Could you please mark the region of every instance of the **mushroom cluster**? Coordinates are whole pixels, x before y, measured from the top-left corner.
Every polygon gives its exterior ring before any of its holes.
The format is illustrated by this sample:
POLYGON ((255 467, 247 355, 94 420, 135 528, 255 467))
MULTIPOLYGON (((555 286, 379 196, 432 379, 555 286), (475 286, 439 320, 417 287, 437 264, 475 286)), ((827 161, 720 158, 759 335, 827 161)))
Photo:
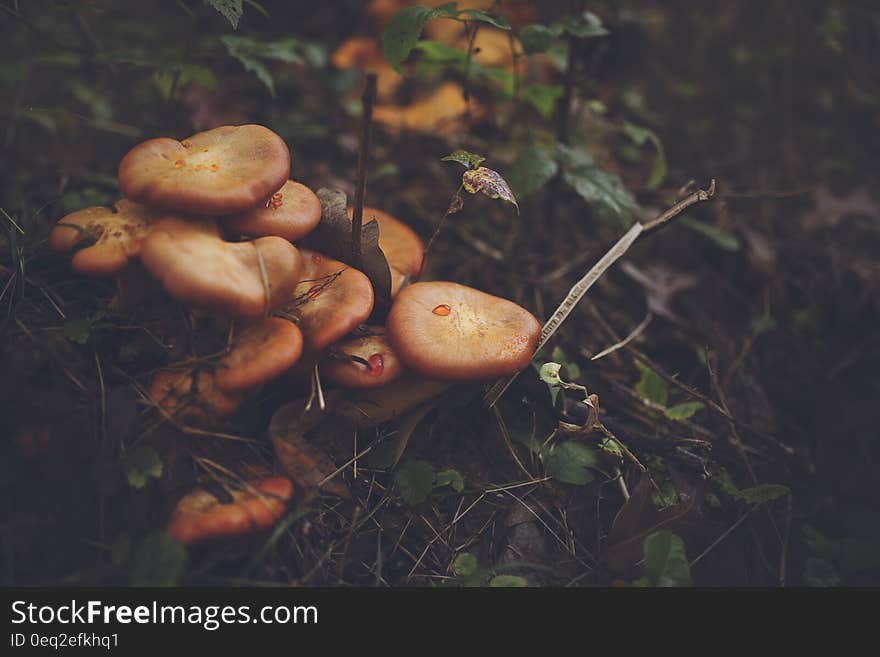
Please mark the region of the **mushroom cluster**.
MULTIPOLYGON (((119 186, 124 196, 112 208, 92 207, 64 216, 51 231, 50 246, 60 252, 74 251, 72 269, 90 276, 120 276, 137 261, 172 299, 195 312, 233 321, 226 349, 215 358, 173 364, 155 372, 148 393, 158 410, 170 419, 206 421, 231 415, 249 394, 279 376, 324 374, 324 380, 341 388, 381 393, 361 398, 355 420, 361 427, 379 424, 454 383, 487 380, 514 373, 528 365, 540 336, 540 324, 530 313, 514 303, 453 282, 413 282, 423 270, 424 243, 405 223, 378 209, 364 208, 365 221, 375 220, 379 231, 378 244, 391 272, 391 305, 386 317, 374 307, 374 286, 364 272, 301 244, 322 220, 322 202, 308 187, 290 179, 290 153, 283 139, 258 124, 215 128, 180 141, 160 137, 137 145, 120 161, 119 186)), ((273 481, 267 490, 256 484, 237 507, 240 518, 231 523, 222 522, 210 503, 195 495, 175 517, 174 534, 187 541, 263 527, 276 516, 276 504, 260 501, 260 491, 286 501, 291 493, 273 481), (199 518, 197 531, 180 519, 195 514, 199 518)))

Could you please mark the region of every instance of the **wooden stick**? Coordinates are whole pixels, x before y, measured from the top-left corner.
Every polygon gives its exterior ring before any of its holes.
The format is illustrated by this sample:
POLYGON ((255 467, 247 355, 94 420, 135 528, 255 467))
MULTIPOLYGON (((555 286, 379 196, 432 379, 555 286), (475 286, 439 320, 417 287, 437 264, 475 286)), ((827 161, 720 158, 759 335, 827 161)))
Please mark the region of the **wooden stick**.
MULTIPOLYGON (((690 206, 709 199, 715 194, 716 185, 713 178, 708 189, 696 191, 647 224, 635 223, 609 250, 571 289, 565 298, 544 326, 535 353, 539 352, 555 334, 574 308, 592 286, 611 265, 624 255, 640 235, 660 229, 690 206)), ((489 409, 493 406, 517 377, 519 372, 509 377, 500 379, 484 394, 484 403, 489 409)))
POLYGON ((355 199, 352 218, 352 266, 358 270, 362 270, 362 244, 361 233, 362 229, 368 155, 370 142, 372 114, 376 91, 377 74, 369 72, 366 77, 366 82, 362 102, 361 132, 358 157, 355 199))

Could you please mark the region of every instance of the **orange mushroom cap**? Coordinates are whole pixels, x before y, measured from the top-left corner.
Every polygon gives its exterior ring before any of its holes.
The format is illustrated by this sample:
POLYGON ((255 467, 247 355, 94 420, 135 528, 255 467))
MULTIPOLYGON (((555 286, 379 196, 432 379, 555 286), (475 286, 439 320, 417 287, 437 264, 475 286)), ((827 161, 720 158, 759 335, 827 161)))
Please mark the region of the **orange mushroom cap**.
POLYGON ((316 252, 302 249, 303 265, 301 279, 285 310, 296 317, 308 348, 312 351, 319 351, 344 337, 369 317, 373 307, 373 290, 369 279, 361 272, 341 262, 316 252))
POLYGON ((243 394, 224 391, 219 389, 211 373, 203 370, 192 370, 162 369, 154 374, 148 393, 149 396, 160 409, 172 417, 182 420, 209 420, 230 415, 236 411, 243 400, 243 394))
POLYGON ((192 220, 166 218, 157 222, 142 245, 141 260, 148 271, 159 280, 171 296, 199 307, 234 317, 256 318, 281 305, 292 296, 302 267, 302 259, 296 247, 280 237, 265 237, 252 241, 237 243, 226 242, 221 237, 215 221, 206 219, 192 220))
POLYGON ((142 241, 149 233, 153 224, 162 215, 157 211, 126 199, 120 199, 112 207, 90 207, 69 214, 60 219, 49 235, 49 245, 54 251, 67 252, 90 238, 95 242, 80 250, 73 256, 71 264, 74 270, 82 273, 102 276, 117 274, 127 266, 129 259, 139 254, 142 241))
POLYGON ((528 366, 540 337, 541 326, 533 315, 513 302, 453 282, 425 282, 413 284, 401 291, 391 308, 387 322, 387 336, 402 362, 407 366, 427 377, 456 382, 490 379, 510 375, 528 366))
MULTIPOLYGON (((364 224, 373 219, 377 221, 379 228, 379 246, 385 256, 391 271, 391 297, 395 297, 405 282, 410 278, 418 275, 421 270, 425 247, 420 237, 407 225, 386 212, 370 207, 363 207, 363 218, 364 224)), ((353 213, 353 208, 348 208, 349 218, 353 213)))
POLYGON ((355 388, 373 388, 383 386, 398 378, 403 371, 403 366, 385 336, 384 327, 366 327, 369 335, 349 338, 333 346, 321 365, 321 370, 326 379, 346 387, 355 388))
POLYGON ((302 352, 303 338, 299 328, 291 322, 282 318, 272 317, 246 326, 237 337, 230 353, 221 360, 214 374, 216 385, 219 389, 229 392, 242 391, 255 387, 283 373, 297 362, 302 352))
POLYGON ((244 213, 226 218, 222 222, 228 229, 250 237, 277 236, 293 242, 299 240, 313 230, 320 220, 322 211, 320 201, 313 191, 306 186, 289 179, 280 189, 272 195, 267 203, 244 213))
POLYGON ((196 134, 180 142, 169 138, 152 139, 135 146, 121 161, 118 174, 120 188, 125 196, 145 204, 186 213, 206 215, 223 215, 241 212, 261 204, 283 185, 290 175, 290 153, 284 141, 270 129, 257 125, 224 126, 196 134))
POLYGON ((183 543, 189 544, 216 537, 242 535, 270 527, 281 518, 294 491, 291 481, 282 477, 269 477, 249 484, 247 490, 234 491, 232 503, 224 504, 208 491, 201 489, 193 491, 182 498, 176 506, 167 529, 172 536, 183 543))

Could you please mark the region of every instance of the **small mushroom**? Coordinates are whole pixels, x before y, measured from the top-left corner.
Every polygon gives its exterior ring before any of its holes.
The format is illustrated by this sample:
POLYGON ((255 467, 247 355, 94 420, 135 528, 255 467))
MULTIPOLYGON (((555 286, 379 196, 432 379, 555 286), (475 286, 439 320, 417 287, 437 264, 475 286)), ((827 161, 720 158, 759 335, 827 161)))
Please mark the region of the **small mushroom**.
POLYGON ((230 243, 222 239, 215 220, 206 219, 189 220, 166 218, 156 223, 142 245, 141 259, 146 269, 157 278, 171 296, 200 308, 234 317, 257 318, 281 305, 292 296, 302 267, 302 259, 298 250, 286 240, 273 236, 240 243, 230 243))
POLYGON ((303 340, 301 332, 295 324, 282 318, 272 317, 247 325, 236 338, 232 350, 219 363, 214 375, 216 386, 223 391, 232 392, 243 391, 258 386, 290 369, 298 360, 302 352, 303 340))
POLYGON ((321 365, 321 371, 326 379, 348 388, 374 388, 386 385, 400 376, 404 368, 386 339, 384 327, 368 327, 364 331, 368 334, 349 338, 333 346, 321 365))
POLYGON ((284 141, 270 129, 257 125, 224 126, 196 134, 182 141, 166 138, 149 139, 130 150, 121 161, 118 172, 119 186, 125 196, 143 204, 181 212, 204 215, 224 215, 242 212, 263 203, 288 180, 290 173, 290 153, 284 141))
POLYGON ((413 284, 401 291, 391 308, 386 325, 388 339, 404 365, 427 377, 456 382, 485 380, 510 375, 528 366, 533 355, 541 333, 541 326, 533 315, 513 302, 453 282, 425 282, 413 284))
POLYGON ((283 514, 294 492, 293 484, 287 478, 274 476, 251 482, 242 490, 232 491, 230 503, 222 503, 216 496, 204 489, 198 489, 184 496, 175 507, 167 529, 172 536, 186 545, 217 537, 242 535, 268 528, 274 525, 283 514))
POLYGON ((154 375, 148 392, 149 396, 161 411, 173 418, 184 421, 209 421, 230 415, 238 409, 245 396, 241 393, 224 391, 218 388, 212 373, 205 370, 188 368, 183 370, 170 368, 157 371, 154 375))
MULTIPOLYGON (((463 118, 468 115, 468 103, 465 99, 462 87, 454 82, 445 82, 434 91, 406 106, 394 105, 375 106, 373 117, 376 122, 392 132, 407 131, 429 134, 449 135, 457 133, 461 128, 463 118)), ((481 119, 485 112, 481 106, 471 99, 470 114, 474 121, 481 119)))
POLYGON ((331 344, 340 340, 368 318, 373 309, 373 290, 369 279, 361 272, 343 263, 316 252, 302 249, 303 266, 300 281, 283 311, 297 318, 308 349, 313 352, 319 352, 331 344))
POLYGON ((295 242, 311 232, 320 221, 322 209, 318 197, 306 186, 289 179, 281 189, 274 193, 265 204, 240 214, 225 218, 222 222, 225 227, 239 234, 252 237, 277 236, 295 242))
POLYGON ((127 266, 129 259, 137 256, 140 252, 142 241, 149 233, 155 221, 161 217, 162 213, 126 199, 121 199, 112 207, 89 207, 69 214, 60 219, 49 235, 49 246, 56 251, 65 253, 91 239, 95 242, 78 251, 73 257, 71 263, 74 270, 84 274, 108 276, 120 273, 127 266))
MULTIPOLYGON (((391 271, 392 288, 391 293, 392 298, 396 296, 406 281, 418 275, 421 270, 425 247, 419 236, 406 224, 387 213, 374 208, 364 207, 363 212, 364 223, 375 218, 379 228, 379 246, 385 256, 391 271)), ((353 209, 349 209, 349 216, 353 214, 353 209)))

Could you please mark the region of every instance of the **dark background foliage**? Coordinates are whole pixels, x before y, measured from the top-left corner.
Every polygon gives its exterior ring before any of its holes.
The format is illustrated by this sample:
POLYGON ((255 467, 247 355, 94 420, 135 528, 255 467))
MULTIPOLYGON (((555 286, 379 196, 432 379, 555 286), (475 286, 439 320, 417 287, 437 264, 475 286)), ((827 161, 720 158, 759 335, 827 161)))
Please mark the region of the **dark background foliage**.
MULTIPOLYGON (((44 242, 53 223, 73 209, 115 201, 117 161, 137 142, 156 136, 182 137, 220 123, 263 122, 285 138, 293 155, 293 176, 312 187, 331 186, 353 193, 361 74, 331 67, 330 55, 348 36, 380 33, 361 2, 245 2, 237 30, 216 9, 201 1, 3 0, 0 6, 0 209, 0 469, 2 581, 8 584, 173 582, 196 583, 426 584, 512 571, 541 584, 604 584, 636 578, 607 568, 607 537, 623 501, 615 483, 599 475, 587 486, 553 482, 497 492, 522 478, 492 416, 466 398, 465 412, 440 407, 410 440, 409 461, 464 474, 465 491, 437 488, 429 501, 407 505, 386 462, 370 463, 352 484, 360 501, 375 483, 384 492, 372 521, 350 532, 351 510, 332 500, 292 511, 272 537, 195 551, 184 558, 157 533, 177 495, 199 476, 191 458, 267 454, 264 437, 269 415, 290 393, 277 385, 245 407, 228 431, 258 440, 239 450, 157 426, 134 387, 169 358, 145 328, 167 321, 168 309, 143 309, 136 319, 115 316, 107 307, 114 284, 73 276, 67 258, 49 253, 44 242), (151 468, 131 461, 148 444, 165 465, 144 488, 131 487, 130 471, 151 468), (29 456, 16 437, 32 425, 47 427, 44 448, 29 456), (485 571, 454 564, 464 551, 476 554, 485 571), (452 520, 479 497, 465 523, 452 520)), ((873 1, 665 3, 622 1, 536 3, 528 22, 548 23, 586 8, 601 18, 609 36, 568 43, 575 50, 567 144, 594 157, 597 171, 619 175, 647 217, 668 207, 688 181, 718 180, 717 197, 640 244, 588 295, 554 343, 577 380, 599 395, 605 424, 654 472, 661 491, 681 503, 698 488, 705 497, 701 516, 676 525, 690 559, 710 550, 692 569, 697 584, 878 584, 880 516, 875 486, 878 448, 875 414, 880 377, 877 156, 880 151, 880 15, 873 1), (674 405, 695 399, 653 371, 673 375, 727 408, 738 424, 704 408, 685 423, 670 420, 642 402, 652 384, 674 405), (647 376, 626 348, 595 362, 591 357, 630 332, 650 311, 653 320, 632 345, 652 362, 647 376), (666 154, 661 183, 647 184, 657 164, 655 141, 631 138, 627 125, 650 131, 666 154), (791 491, 756 505, 735 492, 768 483, 791 491)), ((576 278, 618 237, 625 222, 554 177, 520 199, 520 215, 487 198, 469 197, 432 252, 430 273, 514 299, 545 320, 576 278)), ((474 82, 474 94, 491 108, 489 119, 443 137, 375 131, 367 202, 397 214, 427 237, 447 206, 461 171, 438 160, 457 147, 480 153, 503 174, 528 176, 529 148, 556 148, 558 120, 474 82)), ((507 395, 501 409, 521 457, 532 433, 554 423, 546 388, 530 370, 507 395)), ((411 73, 397 98, 404 104, 443 79, 462 80, 461 71, 411 73)), ((350 434, 327 432, 322 445, 340 464, 351 457, 350 434)), ((624 461, 623 477, 635 491, 640 473, 624 461)), ((557 65, 546 84, 563 86, 566 74, 557 65)), ((629 519, 634 536, 650 520, 629 519)))

